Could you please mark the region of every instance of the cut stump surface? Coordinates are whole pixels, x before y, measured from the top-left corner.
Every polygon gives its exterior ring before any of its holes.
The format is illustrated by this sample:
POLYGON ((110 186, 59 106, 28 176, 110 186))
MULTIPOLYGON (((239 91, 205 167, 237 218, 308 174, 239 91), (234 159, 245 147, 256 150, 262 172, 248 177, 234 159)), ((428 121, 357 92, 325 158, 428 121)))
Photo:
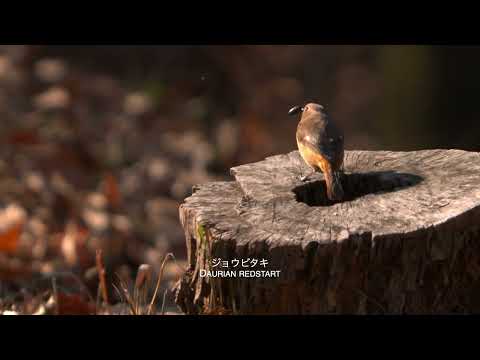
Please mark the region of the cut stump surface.
POLYGON ((235 180, 231 182, 217 182, 196 186, 193 194, 180 207, 180 219, 185 231, 189 268, 177 286, 176 302, 185 313, 292 314, 337 313, 468 313, 480 311, 480 153, 455 150, 426 150, 417 152, 345 151, 343 185, 346 197, 340 202, 333 203, 326 199, 324 176, 319 172, 303 183, 299 178, 310 171, 296 152, 269 157, 263 161, 231 168, 235 180), (269 262, 265 268, 258 265, 249 270, 280 270, 279 277, 202 277, 202 270, 242 270, 242 266, 232 269, 232 259, 265 259, 269 262), (213 259, 229 261, 229 268, 212 267, 213 259))

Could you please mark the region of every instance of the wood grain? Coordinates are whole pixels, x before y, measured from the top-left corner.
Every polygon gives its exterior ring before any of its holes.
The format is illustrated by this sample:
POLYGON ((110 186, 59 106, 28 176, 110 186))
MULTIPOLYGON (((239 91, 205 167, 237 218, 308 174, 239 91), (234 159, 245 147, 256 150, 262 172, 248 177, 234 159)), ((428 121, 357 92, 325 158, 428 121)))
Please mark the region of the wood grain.
POLYGON ((184 312, 193 314, 211 312, 216 308, 241 314, 384 313, 470 313, 480 311, 480 153, 457 150, 426 150, 413 152, 365 151, 345 151, 345 174, 342 181, 346 196, 344 201, 333 203, 326 198, 324 176, 319 172, 303 184, 298 178, 309 170, 297 151, 271 157, 259 162, 231 168, 235 181, 203 184, 195 187, 194 192, 180 207, 180 219, 185 231, 189 268, 177 286, 176 302, 184 312), (199 276, 200 269, 209 269, 212 257, 225 259, 264 258, 269 260, 268 269, 281 270, 281 278, 207 278, 199 276))

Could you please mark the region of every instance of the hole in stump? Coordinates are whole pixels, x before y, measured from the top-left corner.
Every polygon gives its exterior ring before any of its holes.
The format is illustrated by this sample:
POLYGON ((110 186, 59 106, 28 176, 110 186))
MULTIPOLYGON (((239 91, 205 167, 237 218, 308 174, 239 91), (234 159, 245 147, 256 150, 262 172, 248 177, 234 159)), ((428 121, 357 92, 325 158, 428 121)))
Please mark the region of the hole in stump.
MULTIPOLYGON (((392 192, 418 184, 424 179, 420 176, 406 173, 400 173, 393 171, 384 171, 380 172, 358 173, 347 174, 343 174, 341 182, 344 190, 345 196, 341 202, 351 201, 366 195, 385 192, 392 192)), ((307 204, 309 206, 329 206, 335 203, 327 198, 326 191, 326 185, 324 180, 318 180, 305 183, 293 189, 297 201, 307 204)))

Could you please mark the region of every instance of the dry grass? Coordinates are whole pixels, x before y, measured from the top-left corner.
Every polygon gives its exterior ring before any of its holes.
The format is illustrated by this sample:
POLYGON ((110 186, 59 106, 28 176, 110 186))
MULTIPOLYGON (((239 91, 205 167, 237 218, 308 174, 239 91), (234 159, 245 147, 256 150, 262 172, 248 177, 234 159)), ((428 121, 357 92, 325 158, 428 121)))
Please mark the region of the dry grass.
MULTIPOLYGON (((119 287, 114 284, 113 285, 123 303, 126 303, 128 307, 130 315, 152 315, 156 313, 155 305, 163 275, 165 266, 169 258, 175 261, 175 257, 172 253, 168 253, 163 259, 153 294, 153 295, 149 303, 147 300, 148 294, 152 284, 152 275, 153 271, 151 266, 147 264, 140 265, 132 292, 130 293, 128 284, 117 275, 119 287)), ((164 308, 166 295, 168 289, 166 289, 163 295, 163 299, 160 314, 163 315, 165 314, 164 308)))

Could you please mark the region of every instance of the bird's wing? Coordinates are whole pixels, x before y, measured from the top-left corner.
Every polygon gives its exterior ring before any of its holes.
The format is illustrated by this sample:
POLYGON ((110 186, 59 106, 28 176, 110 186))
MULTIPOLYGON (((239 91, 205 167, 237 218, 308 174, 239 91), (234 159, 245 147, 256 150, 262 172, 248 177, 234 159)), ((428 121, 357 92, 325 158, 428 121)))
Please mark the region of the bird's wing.
POLYGON ((343 155, 343 149, 344 143, 343 136, 331 121, 327 123, 323 122, 312 121, 307 123, 305 128, 300 131, 299 134, 304 145, 311 149, 313 151, 319 153, 332 163, 338 163, 339 159, 336 158, 343 155))

